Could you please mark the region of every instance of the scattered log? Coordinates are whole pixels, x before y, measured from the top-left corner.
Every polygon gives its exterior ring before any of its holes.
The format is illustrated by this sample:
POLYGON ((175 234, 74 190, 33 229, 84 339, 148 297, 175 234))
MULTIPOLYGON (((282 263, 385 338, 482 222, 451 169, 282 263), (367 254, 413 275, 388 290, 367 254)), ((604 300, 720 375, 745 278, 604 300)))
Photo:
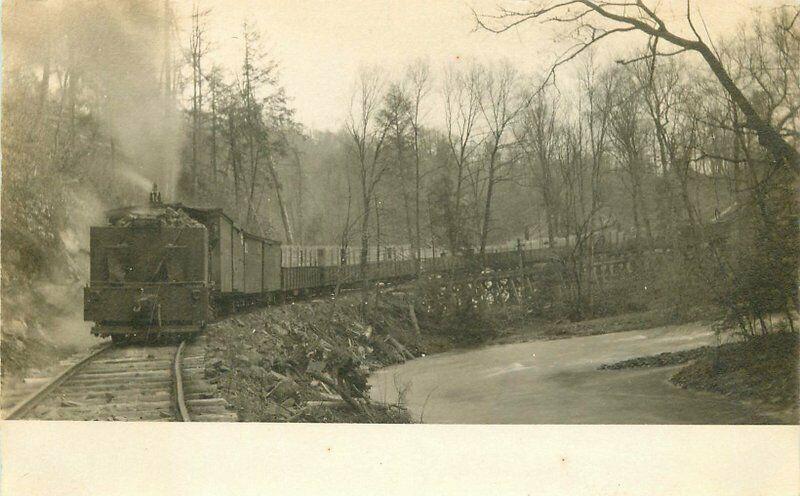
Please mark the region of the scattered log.
POLYGON ((405 363, 406 359, 404 355, 393 344, 388 341, 388 338, 383 338, 385 339, 375 341, 375 346, 379 348, 382 352, 392 356, 400 363, 405 363))
POLYGON ((400 343, 392 336, 387 336, 387 340, 396 348, 397 348, 401 355, 405 358, 412 360, 416 357, 412 354, 400 343))
POLYGON ((346 401, 342 400, 314 400, 306 402, 305 406, 312 408, 319 408, 323 407, 332 408, 337 408, 348 407, 350 406, 346 401))
POLYGON ((336 401, 343 401, 341 397, 337 394, 332 394, 320 392, 319 394, 321 400, 336 401))

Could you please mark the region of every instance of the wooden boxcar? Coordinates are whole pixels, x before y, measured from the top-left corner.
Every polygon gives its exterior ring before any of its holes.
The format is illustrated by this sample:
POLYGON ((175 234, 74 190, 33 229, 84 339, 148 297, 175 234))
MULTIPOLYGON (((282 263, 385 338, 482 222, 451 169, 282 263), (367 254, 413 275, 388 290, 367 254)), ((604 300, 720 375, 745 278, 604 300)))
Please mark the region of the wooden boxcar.
POLYGON ((281 258, 280 243, 248 233, 234 224, 233 220, 220 209, 208 209, 179 206, 189 215, 206 226, 209 232, 209 279, 213 282, 215 293, 221 299, 229 303, 236 301, 255 302, 272 299, 273 293, 281 291, 281 258))

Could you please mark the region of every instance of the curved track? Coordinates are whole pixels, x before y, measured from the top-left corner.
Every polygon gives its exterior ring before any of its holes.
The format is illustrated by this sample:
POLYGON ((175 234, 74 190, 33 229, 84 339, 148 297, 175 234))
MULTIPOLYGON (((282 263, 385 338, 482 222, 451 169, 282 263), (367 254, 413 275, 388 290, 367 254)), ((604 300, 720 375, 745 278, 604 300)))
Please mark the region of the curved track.
POLYGON ((225 399, 215 397, 214 388, 203 380, 203 348, 200 343, 183 341, 178 345, 107 345, 79 360, 11 408, 5 415, 6 419, 75 420, 182 421, 237 421, 237 415, 229 410, 225 399))

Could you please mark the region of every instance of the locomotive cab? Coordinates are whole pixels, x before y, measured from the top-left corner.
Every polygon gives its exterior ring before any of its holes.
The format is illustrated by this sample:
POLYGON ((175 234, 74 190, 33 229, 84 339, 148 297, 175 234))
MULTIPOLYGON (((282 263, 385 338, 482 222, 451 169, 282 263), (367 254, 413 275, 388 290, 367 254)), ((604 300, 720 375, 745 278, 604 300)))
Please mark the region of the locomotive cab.
POLYGON ((177 209, 162 205, 151 196, 151 204, 147 207, 129 207, 108 212, 109 225, 90 228, 90 282, 84 291, 84 320, 94 322, 92 334, 103 337, 141 337, 169 333, 192 333, 201 330, 210 319, 210 285, 208 279, 208 235, 206 227, 177 209))

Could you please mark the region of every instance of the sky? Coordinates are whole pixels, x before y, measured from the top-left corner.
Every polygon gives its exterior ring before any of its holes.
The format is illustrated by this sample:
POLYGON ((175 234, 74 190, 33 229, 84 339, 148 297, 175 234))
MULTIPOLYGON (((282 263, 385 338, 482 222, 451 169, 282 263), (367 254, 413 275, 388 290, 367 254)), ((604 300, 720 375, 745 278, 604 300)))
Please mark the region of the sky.
MULTIPOLYGON (((344 123, 355 76, 361 66, 378 64, 389 78, 401 74, 405 65, 419 58, 427 60, 436 73, 446 64, 461 64, 468 60, 491 61, 506 58, 524 72, 532 74, 542 73, 565 45, 555 43, 556 27, 529 22, 500 35, 476 30, 472 11, 491 13, 500 0, 372 0, 311 1, 305 0, 199 0, 200 9, 211 8, 207 29, 215 47, 210 55, 215 61, 232 68, 241 62, 241 26, 245 20, 262 32, 270 56, 279 64, 281 81, 292 101, 298 120, 309 128, 334 130, 344 123)), ((752 8, 768 9, 777 3, 771 0, 694 0, 693 5, 713 37, 730 35, 750 16, 752 8)), ((685 0, 648 2, 656 6, 665 19, 672 19, 680 28, 684 27, 685 0)), ((603 45, 601 52, 607 54, 643 45, 641 37, 619 37, 603 45)), ((193 1, 173 0, 185 40, 193 1)), ((504 6, 523 8, 530 3, 523 1, 503 1, 504 6)))

